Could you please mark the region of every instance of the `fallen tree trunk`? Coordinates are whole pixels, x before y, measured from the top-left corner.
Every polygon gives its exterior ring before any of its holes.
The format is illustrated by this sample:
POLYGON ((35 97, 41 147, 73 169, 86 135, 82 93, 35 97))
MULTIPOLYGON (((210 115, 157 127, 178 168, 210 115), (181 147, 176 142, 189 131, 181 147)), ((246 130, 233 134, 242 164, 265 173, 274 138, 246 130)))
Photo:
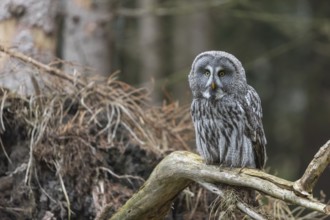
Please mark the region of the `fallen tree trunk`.
MULTIPOLYGON (((244 168, 240 169, 234 168, 222 168, 215 166, 206 165, 200 156, 190 152, 180 151, 172 153, 163 159, 154 170, 147 181, 141 188, 110 220, 163 219, 171 207, 172 200, 186 187, 192 182, 196 182, 202 185, 215 184, 221 183, 230 185, 250 188, 292 204, 299 205, 325 214, 330 216, 330 206, 322 203, 313 198, 311 194, 306 195, 306 191, 302 192, 294 188, 295 183, 277 177, 258 170, 244 168)), ((329 155, 330 149, 330 141, 320 150, 325 151, 326 155, 329 155)), ((320 169, 324 169, 325 163, 329 163, 329 159, 325 159, 323 163, 319 163, 320 169)), ((106 216, 107 209, 106 207, 98 219, 105 219, 101 216, 106 216)), ((216 193, 214 188, 210 187, 205 187, 216 193)), ((316 168, 314 169, 320 176, 320 170, 316 168)))

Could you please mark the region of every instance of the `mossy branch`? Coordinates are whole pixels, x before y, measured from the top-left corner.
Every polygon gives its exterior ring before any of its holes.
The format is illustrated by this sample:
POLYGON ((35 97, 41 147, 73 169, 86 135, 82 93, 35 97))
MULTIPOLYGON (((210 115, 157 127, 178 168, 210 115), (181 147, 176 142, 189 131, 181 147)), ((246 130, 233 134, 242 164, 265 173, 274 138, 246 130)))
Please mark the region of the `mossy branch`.
MULTIPOLYGON (((280 178, 254 169, 220 168, 216 166, 207 165, 203 162, 202 158, 195 154, 183 151, 178 151, 172 153, 163 159, 154 170, 147 181, 141 188, 110 220, 160 219, 164 218, 170 209, 173 199, 186 187, 192 182, 203 183, 221 183, 236 186, 247 187, 292 204, 299 205, 325 214, 330 216, 330 206, 322 203, 313 198, 311 194, 305 194, 306 188, 302 191, 294 187, 295 183, 280 178)), ((315 166, 311 169, 307 168, 310 176, 314 175, 319 176, 322 172, 329 162, 329 152, 330 150, 328 142, 326 149, 322 148, 320 150, 322 155, 327 155, 325 159, 318 160, 319 151, 313 159, 315 166)), ((105 209, 98 219, 101 219, 108 211, 105 209)), ((305 174, 302 179, 297 181, 305 183, 305 174)), ((309 184, 308 188, 315 185, 309 184)))

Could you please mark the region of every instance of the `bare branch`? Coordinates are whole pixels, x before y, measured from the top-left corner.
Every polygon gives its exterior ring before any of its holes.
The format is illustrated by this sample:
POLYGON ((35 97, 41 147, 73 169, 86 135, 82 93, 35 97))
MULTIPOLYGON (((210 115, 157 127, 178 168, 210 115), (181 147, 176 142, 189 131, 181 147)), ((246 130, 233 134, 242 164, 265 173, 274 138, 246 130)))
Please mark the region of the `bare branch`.
POLYGON ((266 220, 266 218, 261 215, 248 206, 241 202, 239 202, 235 205, 237 205, 238 209, 242 211, 244 213, 251 217, 252 219, 257 220, 266 220))
POLYGON ((295 182, 293 186, 295 190, 296 190, 304 195, 308 195, 313 192, 312 191, 316 183, 321 175, 325 169, 330 163, 330 139, 326 144, 322 146, 316 154, 313 159, 308 166, 305 172, 301 178, 295 182))
MULTIPOLYGON (((46 72, 47 74, 58 77, 73 84, 75 84, 83 88, 91 88, 90 84, 85 83, 85 82, 77 77, 70 74, 66 73, 61 70, 42 63, 20 52, 13 49, 6 48, 6 47, 0 44, 0 51, 7 54, 12 57, 20 60, 26 63, 32 64, 33 66, 46 72)), ((96 92, 100 95, 104 97, 108 97, 108 95, 104 91, 95 89, 96 92)))
MULTIPOLYGON (((74 83, 77 79, 69 74, 67 74, 56 68, 49 66, 38 61, 20 52, 16 51, 12 49, 7 48, 0 44, 0 51, 5 53, 12 57, 16 58, 26 63, 29 63, 40 69, 44 70, 51 74, 59 77, 72 83, 74 83)), ((85 85, 83 82, 79 82, 80 84, 85 85)))
MULTIPOLYGON (((293 204, 299 205, 329 215, 330 211, 329 206, 311 198, 306 198, 300 194, 296 194, 293 188, 293 183, 260 171, 252 169, 236 169, 220 168, 217 166, 206 165, 198 155, 189 152, 181 151, 176 151, 164 158, 153 171, 149 178, 137 193, 111 218, 111 220, 124 219, 161 219, 166 216, 167 211, 170 209, 172 201, 178 193, 179 193, 188 185, 193 182, 204 183, 219 183, 250 188, 257 190, 271 196, 293 204)), ((108 212, 107 209, 102 212, 108 212)))

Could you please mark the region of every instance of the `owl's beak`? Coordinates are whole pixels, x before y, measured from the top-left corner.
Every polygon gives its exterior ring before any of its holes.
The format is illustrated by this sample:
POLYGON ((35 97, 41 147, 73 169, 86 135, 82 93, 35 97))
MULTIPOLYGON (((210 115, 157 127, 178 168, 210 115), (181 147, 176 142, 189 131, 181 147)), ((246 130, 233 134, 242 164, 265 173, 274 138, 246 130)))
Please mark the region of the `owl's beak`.
POLYGON ((212 91, 213 90, 217 89, 216 88, 216 85, 213 81, 211 84, 212 91))

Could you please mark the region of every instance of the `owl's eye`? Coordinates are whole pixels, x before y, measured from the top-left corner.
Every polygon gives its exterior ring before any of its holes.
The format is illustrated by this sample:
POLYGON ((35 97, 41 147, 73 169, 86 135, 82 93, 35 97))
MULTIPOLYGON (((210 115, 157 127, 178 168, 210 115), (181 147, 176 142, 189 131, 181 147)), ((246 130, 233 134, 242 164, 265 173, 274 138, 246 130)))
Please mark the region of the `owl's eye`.
POLYGON ((220 76, 221 77, 225 75, 225 72, 226 71, 222 70, 218 72, 218 76, 220 76))
POLYGON ((204 73, 204 75, 208 77, 210 74, 210 73, 207 69, 204 73))

